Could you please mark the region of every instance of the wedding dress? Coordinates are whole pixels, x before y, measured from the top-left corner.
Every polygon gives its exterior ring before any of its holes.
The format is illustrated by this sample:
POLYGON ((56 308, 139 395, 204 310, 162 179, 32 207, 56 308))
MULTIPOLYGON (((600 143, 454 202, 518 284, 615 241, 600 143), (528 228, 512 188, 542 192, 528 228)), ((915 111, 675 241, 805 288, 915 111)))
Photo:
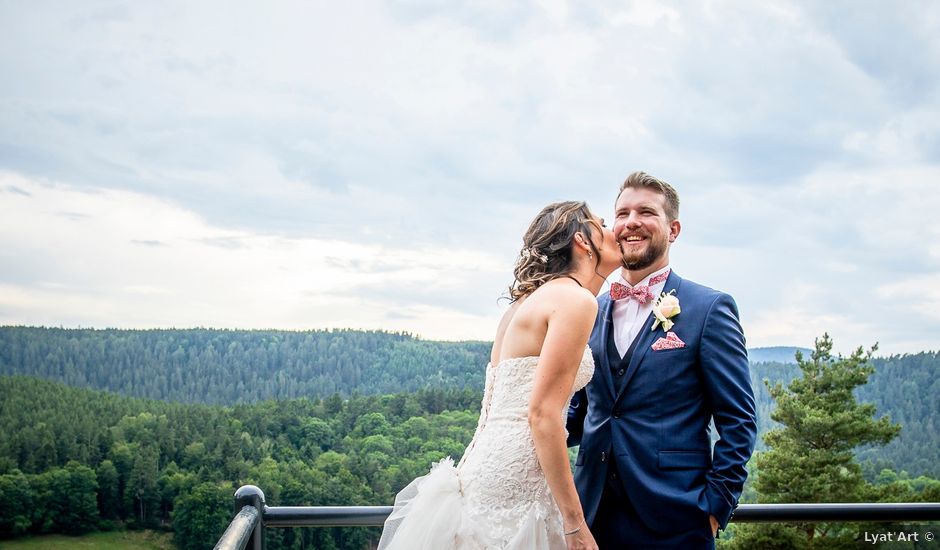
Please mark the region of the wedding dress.
MULTIPOLYGON (((527 413, 538 356, 505 359, 495 366, 488 364, 479 421, 474 435, 457 467, 449 457, 432 466, 430 473, 413 481, 397 495, 393 511, 386 522, 378 550, 458 549, 463 550, 565 550, 562 518, 538 462, 527 413)), ((594 365, 590 349, 586 349, 581 359, 571 394, 583 388, 593 376, 594 365)), ((558 413, 565 418, 568 404, 558 413)))

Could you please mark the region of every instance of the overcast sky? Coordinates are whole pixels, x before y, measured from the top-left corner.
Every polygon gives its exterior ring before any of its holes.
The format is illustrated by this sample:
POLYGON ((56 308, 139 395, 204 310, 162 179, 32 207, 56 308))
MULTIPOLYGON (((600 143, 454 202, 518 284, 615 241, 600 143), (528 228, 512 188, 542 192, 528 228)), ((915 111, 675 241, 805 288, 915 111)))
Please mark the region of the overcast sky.
POLYGON ((617 187, 629 172, 642 169, 670 182, 681 192, 683 232, 673 247, 672 266, 680 275, 731 293, 738 302, 749 346, 806 345, 827 330, 841 352, 880 342, 881 354, 940 350, 940 2, 925 1, 453 2, 422 0, 387 2, 49 2, 0 0, 0 324, 97 327, 356 328, 403 330, 431 339, 492 339, 525 227, 541 207, 554 200, 585 199, 600 216, 611 217, 617 187))

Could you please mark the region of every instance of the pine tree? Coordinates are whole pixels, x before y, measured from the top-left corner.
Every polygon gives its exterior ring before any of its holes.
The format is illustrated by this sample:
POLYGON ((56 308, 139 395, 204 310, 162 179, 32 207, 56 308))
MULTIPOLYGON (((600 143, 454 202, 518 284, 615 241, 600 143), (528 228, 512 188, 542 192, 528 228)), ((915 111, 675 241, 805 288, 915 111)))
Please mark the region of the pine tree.
MULTIPOLYGON (((815 349, 808 360, 798 351, 796 358, 803 377, 796 377, 788 386, 766 384, 777 405, 770 418, 782 425, 763 436, 769 450, 755 454, 755 461, 759 474, 755 482, 759 503, 858 502, 871 492, 852 451, 860 445, 889 443, 899 432, 901 427, 886 417, 874 419, 875 405, 857 403, 853 390, 865 384, 874 370, 869 362, 878 345, 865 352, 861 346, 848 357, 832 356, 832 341, 827 333, 815 341, 815 349)), ((850 525, 805 523, 786 527, 762 525, 744 527, 736 530, 733 545, 738 548, 752 548, 772 530, 780 541, 782 532, 797 533, 798 537, 786 537, 797 548, 854 548, 856 533, 850 525)))

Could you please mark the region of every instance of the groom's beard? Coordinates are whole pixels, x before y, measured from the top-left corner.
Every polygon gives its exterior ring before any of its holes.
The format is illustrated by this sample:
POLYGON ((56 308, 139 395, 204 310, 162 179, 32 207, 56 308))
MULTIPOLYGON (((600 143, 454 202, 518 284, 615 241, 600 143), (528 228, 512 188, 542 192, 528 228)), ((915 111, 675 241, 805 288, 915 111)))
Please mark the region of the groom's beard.
POLYGON ((623 267, 630 271, 642 270, 651 266, 665 254, 667 249, 667 239, 664 237, 660 239, 650 238, 644 252, 631 254, 623 250, 622 263, 623 267))

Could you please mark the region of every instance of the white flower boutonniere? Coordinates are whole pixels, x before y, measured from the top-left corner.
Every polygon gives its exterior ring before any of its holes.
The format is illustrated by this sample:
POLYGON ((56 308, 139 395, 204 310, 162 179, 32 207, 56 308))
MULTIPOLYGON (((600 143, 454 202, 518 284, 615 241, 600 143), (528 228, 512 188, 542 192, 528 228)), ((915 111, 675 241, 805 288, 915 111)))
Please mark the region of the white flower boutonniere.
POLYGON ((663 292, 654 304, 653 309, 653 314, 656 319, 653 324, 651 330, 656 330, 660 323, 664 331, 668 332, 673 327, 674 323, 671 319, 679 314, 681 311, 678 299, 674 294, 675 290, 671 290, 669 294, 663 292))

